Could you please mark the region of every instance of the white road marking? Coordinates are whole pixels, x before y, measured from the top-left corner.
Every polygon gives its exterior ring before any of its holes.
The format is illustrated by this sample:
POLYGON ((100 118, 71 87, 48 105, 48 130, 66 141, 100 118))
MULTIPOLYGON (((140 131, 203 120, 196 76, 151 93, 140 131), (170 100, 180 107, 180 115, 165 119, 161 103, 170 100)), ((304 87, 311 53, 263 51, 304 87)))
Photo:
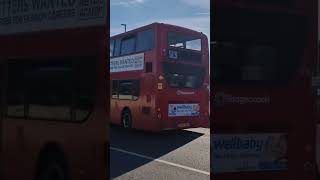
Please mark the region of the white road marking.
POLYGON ((149 156, 147 156, 140 154, 128 151, 114 147, 110 147, 110 149, 116 151, 127 154, 135 156, 146 159, 162 163, 176 167, 177 167, 188 170, 195 172, 197 172, 202 174, 209 175, 210 177, 210 172, 205 171, 197 169, 182 165, 178 164, 163 160, 155 158, 153 158, 149 156))

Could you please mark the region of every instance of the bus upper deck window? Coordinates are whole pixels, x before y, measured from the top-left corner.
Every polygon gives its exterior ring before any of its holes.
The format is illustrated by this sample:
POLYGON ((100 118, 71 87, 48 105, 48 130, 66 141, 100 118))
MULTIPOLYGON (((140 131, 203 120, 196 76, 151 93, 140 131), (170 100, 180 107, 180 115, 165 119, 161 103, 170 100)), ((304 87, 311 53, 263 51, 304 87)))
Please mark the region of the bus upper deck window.
POLYGON ((194 39, 196 40, 187 41, 186 44, 186 49, 190 49, 194 50, 201 51, 201 40, 199 39, 194 39))
POLYGON ((120 50, 121 40, 120 39, 116 39, 114 45, 113 56, 119 56, 120 54, 120 50))
POLYGON ((150 50, 154 48, 155 38, 154 30, 150 29, 152 30, 148 30, 141 32, 140 31, 137 35, 137 44, 136 51, 138 52, 150 50))
POLYGON ((110 43, 110 52, 109 56, 112 57, 113 57, 114 53, 114 48, 115 40, 111 40, 110 43))
POLYGON ((121 43, 120 54, 120 55, 124 55, 134 53, 135 51, 135 44, 136 38, 134 37, 130 37, 122 39, 121 43))
POLYGON ((201 40, 200 38, 189 35, 177 33, 171 32, 169 32, 168 35, 168 46, 171 47, 186 49, 191 50, 201 51, 202 47, 201 46, 201 40))

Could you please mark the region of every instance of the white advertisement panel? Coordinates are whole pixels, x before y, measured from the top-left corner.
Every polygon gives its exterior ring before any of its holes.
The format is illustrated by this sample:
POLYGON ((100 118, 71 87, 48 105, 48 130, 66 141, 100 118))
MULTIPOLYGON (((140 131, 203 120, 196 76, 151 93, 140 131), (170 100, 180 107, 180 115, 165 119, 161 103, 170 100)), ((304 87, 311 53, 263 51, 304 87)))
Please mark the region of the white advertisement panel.
POLYGON ((212 163, 212 169, 214 174, 221 173, 243 172, 256 171, 273 171, 286 170, 288 169, 287 138, 287 134, 283 133, 271 133, 269 134, 213 134, 211 137, 212 163))
POLYGON ((106 24, 106 0, 0 0, 0 35, 22 32, 29 32, 46 30, 50 30, 85 27, 91 26, 102 25, 106 24))
POLYGON ((199 104, 169 104, 168 109, 168 116, 171 117, 188 116, 199 116, 200 112, 200 108, 199 104))
POLYGON ((122 72, 139 70, 143 70, 144 68, 144 53, 140 53, 140 54, 131 55, 114 58, 113 57, 110 61, 110 73, 118 72, 122 72))

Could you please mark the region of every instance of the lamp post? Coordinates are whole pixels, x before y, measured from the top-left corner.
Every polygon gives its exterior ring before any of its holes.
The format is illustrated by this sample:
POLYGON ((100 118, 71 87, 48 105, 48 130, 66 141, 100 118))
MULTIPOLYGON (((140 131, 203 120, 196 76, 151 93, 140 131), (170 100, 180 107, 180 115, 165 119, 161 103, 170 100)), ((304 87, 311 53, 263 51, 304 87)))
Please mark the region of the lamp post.
POLYGON ((124 26, 125 30, 126 33, 126 24, 122 24, 120 25, 124 26))

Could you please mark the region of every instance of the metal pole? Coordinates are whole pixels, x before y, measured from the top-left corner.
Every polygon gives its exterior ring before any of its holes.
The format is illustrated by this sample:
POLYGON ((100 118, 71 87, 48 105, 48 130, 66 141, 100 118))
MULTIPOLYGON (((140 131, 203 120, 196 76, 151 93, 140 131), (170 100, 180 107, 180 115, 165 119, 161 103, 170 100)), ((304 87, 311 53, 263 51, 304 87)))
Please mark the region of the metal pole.
POLYGON ((124 26, 125 30, 125 33, 127 31, 126 28, 126 24, 122 24, 120 25, 124 26))

